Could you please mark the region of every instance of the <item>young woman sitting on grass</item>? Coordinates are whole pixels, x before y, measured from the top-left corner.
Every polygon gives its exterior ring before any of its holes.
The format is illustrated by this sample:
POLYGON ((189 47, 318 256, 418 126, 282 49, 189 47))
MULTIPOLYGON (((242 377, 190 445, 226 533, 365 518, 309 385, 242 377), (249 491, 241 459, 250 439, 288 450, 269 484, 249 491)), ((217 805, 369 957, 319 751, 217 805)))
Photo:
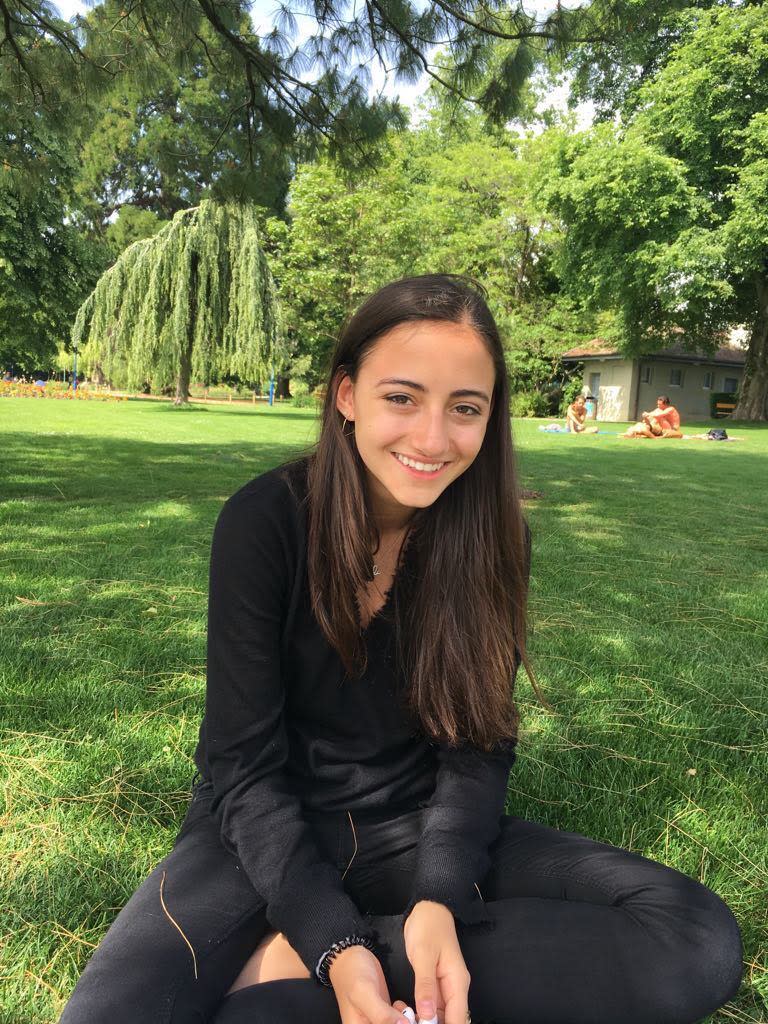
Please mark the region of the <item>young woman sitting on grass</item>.
POLYGON ((742 970, 737 922, 717 894, 677 871, 616 847, 505 814, 508 778, 515 754, 518 718, 511 695, 517 666, 525 663, 529 544, 518 496, 510 429, 508 381, 498 329, 477 286, 451 276, 431 275, 396 281, 368 299, 345 326, 333 357, 318 442, 310 455, 259 476, 226 502, 215 529, 210 580, 207 699, 196 759, 200 777, 174 848, 135 893, 91 959, 61 1019, 64 1024, 215 1022, 219 1024, 395 1024, 411 1006, 422 1021, 463 1024, 469 1019, 520 1024, 683 1024, 701 1019, 735 995, 742 970))

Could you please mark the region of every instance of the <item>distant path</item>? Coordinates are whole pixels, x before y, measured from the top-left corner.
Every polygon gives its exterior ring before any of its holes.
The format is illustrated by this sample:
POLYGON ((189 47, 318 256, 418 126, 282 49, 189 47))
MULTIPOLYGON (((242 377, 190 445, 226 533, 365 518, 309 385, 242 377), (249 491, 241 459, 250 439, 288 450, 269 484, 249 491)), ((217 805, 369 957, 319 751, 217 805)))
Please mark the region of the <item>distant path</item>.
MULTIPOLYGON (((189 404, 199 404, 230 405, 238 404, 245 405, 255 405, 259 403, 268 403, 268 397, 254 396, 248 399, 220 399, 201 397, 189 398, 189 404)), ((163 396, 103 389, 94 389, 94 393, 105 394, 113 397, 174 403, 176 396, 163 396)), ((282 404, 283 400, 276 400, 274 402, 282 404)))

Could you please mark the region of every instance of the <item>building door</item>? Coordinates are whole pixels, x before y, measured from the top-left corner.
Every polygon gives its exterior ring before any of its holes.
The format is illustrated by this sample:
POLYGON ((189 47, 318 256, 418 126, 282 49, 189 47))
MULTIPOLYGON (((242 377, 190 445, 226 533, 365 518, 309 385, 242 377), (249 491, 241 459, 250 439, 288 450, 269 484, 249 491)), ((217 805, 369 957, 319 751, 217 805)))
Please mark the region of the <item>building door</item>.
POLYGON ((599 391, 601 374, 598 372, 589 374, 589 392, 596 400, 599 396, 599 391))

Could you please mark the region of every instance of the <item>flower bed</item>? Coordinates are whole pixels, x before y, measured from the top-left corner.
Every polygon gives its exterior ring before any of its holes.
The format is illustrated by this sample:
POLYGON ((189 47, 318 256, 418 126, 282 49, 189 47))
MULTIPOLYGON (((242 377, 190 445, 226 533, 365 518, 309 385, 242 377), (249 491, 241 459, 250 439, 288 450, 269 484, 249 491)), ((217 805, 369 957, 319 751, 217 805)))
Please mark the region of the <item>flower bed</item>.
POLYGON ((48 382, 45 386, 31 383, 0 381, 0 397, 26 397, 74 400, 127 401, 126 397, 114 395, 104 392, 92 391, 85 387, 80 387, 75 391, 67 384, 56 382, 48 382))

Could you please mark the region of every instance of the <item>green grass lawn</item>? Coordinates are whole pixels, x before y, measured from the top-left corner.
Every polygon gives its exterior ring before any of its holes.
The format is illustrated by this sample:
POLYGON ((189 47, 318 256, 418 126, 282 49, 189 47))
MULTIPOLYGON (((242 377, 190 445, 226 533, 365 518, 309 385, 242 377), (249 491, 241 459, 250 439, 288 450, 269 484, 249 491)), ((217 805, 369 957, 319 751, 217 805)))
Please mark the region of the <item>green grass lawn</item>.
MULTIPOLYGON (((2 782, 0 1023, 31 1024, 54 1021, 86 960, 120 907, 172 842, 186 803, 197 725, 203 708, 207 563, 212 526, 222 502, 241 485, 313 440, 313 413, 290 409, 208 407, 180 412, 160 403, 95 404, 8 398, 0 403, 3 456, 0 484, 0 638, 2 644, 0 774, 2 782)), ((768 753, 768 534, 765 517, 768 428, 729 427, 742 443, 682 441, 627 442, 610 433, 590 437, 548 436, 524 420, 515 424, 524 486, 541 490, 544 498, 527 503, 534 542, 532 585, 533 655, 553 712, 539 708, 526 680, 517 691, 524 714, 520 756, 510 781, 508 811, 626 847, 684 870, 726 898, 742 925, 746 947, 745 981, 739 998, 711 1021, 768 1022, 768 838, 766 832, 768 753)))

